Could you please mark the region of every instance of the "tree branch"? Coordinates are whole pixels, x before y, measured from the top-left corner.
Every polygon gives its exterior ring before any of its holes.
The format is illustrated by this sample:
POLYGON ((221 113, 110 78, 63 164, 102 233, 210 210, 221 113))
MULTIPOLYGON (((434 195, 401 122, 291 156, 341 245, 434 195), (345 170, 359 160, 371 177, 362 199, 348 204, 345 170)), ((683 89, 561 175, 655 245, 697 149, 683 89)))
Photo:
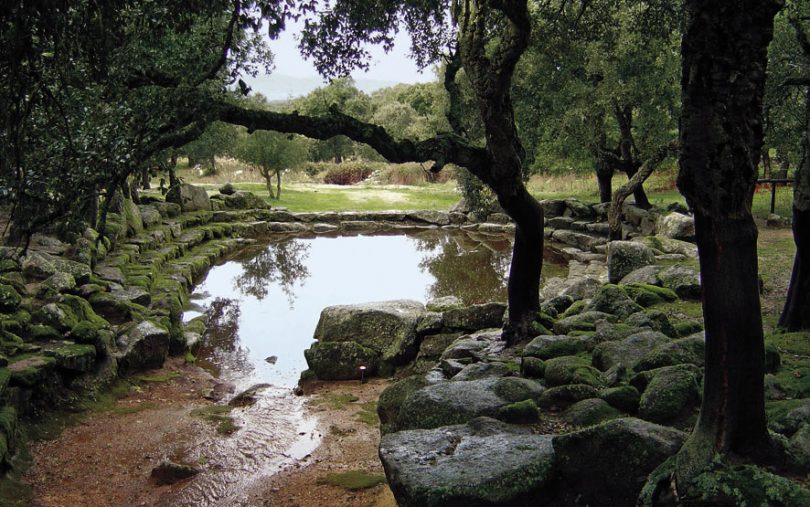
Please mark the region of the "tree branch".
POLYGON ((639 171, 626 183, 620 187, 614 192, 608 211, 608 220, 611 240, 621 239, 621 222, 620 218, 622 205, 628 196, 635 192, 652 173, 657 166, 667 157, 676 155, 679 149, 679 143, 675 140, 661 147, 644 163, 639 171))
POLYGON ((490 164, 488 152, 481 148, 471 146, 456 134, 440 134, 433 138, 420 141, 403 140, 397 141, 380 126, 363 122, 339 112, 333 108, 327 116, 303 116, 296 113, 282 113, 262 110, 248 109, 226 103, 214 104, 214 114, 217 120, 246 127, 248 131, 263 130, 298 134, 315 139, 325 140, 338 135, 343 135, 351 139, 368 145, 389 161, 394 163, 434 161, 431 172, 437 172, 449 162, 466 168, 485 182, 492 180, 488 170, 490 164))

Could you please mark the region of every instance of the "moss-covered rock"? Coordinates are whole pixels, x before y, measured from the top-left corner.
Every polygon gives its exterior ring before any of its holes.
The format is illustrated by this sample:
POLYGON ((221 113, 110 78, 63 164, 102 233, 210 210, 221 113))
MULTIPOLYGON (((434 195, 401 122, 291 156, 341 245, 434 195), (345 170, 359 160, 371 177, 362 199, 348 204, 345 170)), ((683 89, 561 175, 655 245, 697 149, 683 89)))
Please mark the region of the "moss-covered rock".
POLYGON ((519 402, 512 403, 500 408, 498 412, 498 419, 511 424, 530 424, 539 421, 539 411, 536 402, 530 398, 519 402))
POLYGON ((634 505, 649 473, 681 447, 686 438, 686 433, 633 418, 619 418, 579 431, 554 437, 553 441, 559 473, 562 479, 559 483, 562 499, 559 505, 634 505))
POLYGON ((596 311, 614 315, 620 319, 624 319, 634 313, 641 311, 643 308, 631 299, 620 286, 611 284, 605 284, 599 289, 585 309, 585 311, 596 311))
POLYGON ((605 371, 615 366, 619 365, 629 369, 647 354, 659 346, 669 342, 669 337, 657 331, 642 331, 619 341, 599 343, 593 350, 592 359, 593 365, 601 371, 605 371))
POLYGON ((16 311, 23 299, 13 286, 5 284, 0 284, 0 312, 7 313, 12 313, 16 311))
POLYGON ((700 395, 698 377, 692 369, 684 368, 679 365, 660 368, 651 372, 652 378, 642 394, 639 404, 638 415, 643 419, 659 423, 670 422, 685 413, 690 413, 695 404, 699 401, 700 395))
POLYGON ((600 398, 604 400, 612 406, 617 408, 625 412, 633 414, 637 412, 641 396, 639 392, 635 387, 628 385, 624 385, 602 390, 599 394, 600 398))
POLYGON ((655 331, 661 332, 667 336, 672 337, 678 336, 678 332, 670 322, 668 317, 664 312, 656 310, 650 309, 642 312, 635 313, 627 318, 624 323, 629 326, 636 327, 647 327, 655 331))
POLYGON ((545 371, 545 365, 544 361, 538 358, 529 356, 526 356, 521 359, 520 370, 521 376, 529 378, 543 378, 545 371))
POLYGON ((497 417, 502 406, 528 399, 538 400, 543 391, 543 387, 535 381, 513 377, 489 378, 472 381, 462 381, 442 382, 427 386, 412 393, 402 405, 397 421, 397 427, 402 429, 431 428, 463 423, 480 416, 497 417))
POLYGON ((92 371, 95 365, 96 355, 96 348, 92 345, 65 343, 56 348, 45 350, 43 353, 56 359, 57 366, 66 370, 81 372, 88 372, 92 371))
POLYGON ((381 358, 379 352, 352 341, 330 342, 319 341, 315 343, 304 353, 309 369, 313 371, 319 379, 328 380, 347 380, 360 378, 360 366, 366 366, 365 375, 371 376, 376 374, 381 364, 381 358))
POLYGON ((700 299, 701 293, 700 277, 698 273, 691 269, 683 266, 672 266, 659 272, 658 276, 662 286, 672 290, 682 299, 700 299))
POLYGON ((564 356, 551 359, 545 361, 545 376, 546 384, 551 387, 568 384, 583 384, 598 387, 604 386, 604 380, 600 372, 591 366, 587 360, 578 356, 564 356))
POLYGON ((144 320, 129 328, 122 334, 117 337, 115 356, 118 362, 119 371, 125 374, 151 368, 158 368, 162 366, 169 352, 170 339, 168 330, 152 321, 144 320))
MULTIPOLYGON (((562 319, 570 317, 577 315, 583 311, 590 301, 581 299, 576 301, 575 301, 565 310, 558 316, 562 319)), ((564 296, 567 297, 571 296, 564 296)))
POLYGON ((622 417, 624 414, 603 400, 596 398, 592 398, 577 402, 567 408, 562 414, 562 420, 569 424, 576 426, 591 426, 605 421, 622 417))
POLYGON ((554 332, 558 335, 567 335, 574 331, 595 331, 597 321, 605 320, 609 322, 615 322, 618 320, 616 316, 602 312, 596 311, 586 311, 574 315, 562 318, 554 323, 554 332))
POLYGON ((353 342, 375 352, 382 360, 391 364, 404 364, 416 356, 418 346, 416 328, 419 315, 424 311, 424 306, 419 301, 401 300, 364 304, 331 306, 322 310, 314 335, 315 339, 322 343, 331 342, 353 342))
POLYGON ((768 401, 765 405, 769 428, 774 431, 789 437, 799 430, 799 428, 806 424, 810 424, 810 399, 798 399, 794 400, 788 400, 768 401))
POLYGON ((502 328, 506 305, 499 303, 487 303, 485 304, 473 305, 463 308, 449 310, 443 313, 442 323, 447 330, 466 332, 472 332, 489 328, 502 328))
POLYGON ((90 265, 69 260, 62 257, 51 255, 44 252, 31 252, 23 259, 22 266, 23 273, 27 276, 44 280, 57 273, 66 273, 73 276, 77 284, 82 284, 86 283, 90 280, 91 272, 90 265))
POLYGON ((380 420, 380 430, 383 435, 393 432, 398 431, 396 423, 401 407, 405 400, 409 395, 427 385, 423 375, 415 375, 396 382, 387 387, 380 395, 377 404, 377 413, 380 420))
POLYGON ((592 350, 594 345, 592 340, 588 337, 581 337, 546 335, 542 335, 535 338, 523 348, 523 355, 535 357, 542 359, 548 359, 556 357, 574 355, 592 350))
POLYGON ((675 328, 676 336, 680 337, 684 337, 699 333, 704 330, 704 326, 700 321, 696 320, 683 320, 672 323, 674 330, 675 328))
POLYGON ((660 303, 676 301, 678 297, 676 293, 670 289, 665 288, 654 285, 642 283, 629 283, 621 286, 622 288, 633 301, 643 307, 649 307, 660 303))
POLYGON ((385 469, 389 484, 399 507, 487 506, 506 505, 512 506, 534 505, 539 498, 548 498, 554 477, 554 457, 549 436, 532 434, 522 428, 501 423, 488 418, 479 418, 467 424, 434 429, 406 431, 385 435, 380 442, 380 458, 385 469))
POLYGON ((487 362, 481 361, 464 366, 461 371, 452 376, 452 381, 460 381, 477 380, 483 378, 512 376, 515 372, 506 363, 498 361, 487 362))
POLYGON ((671 341, 658 346, 638 361, 632 368, 636 371, 642 371, 680 364, 692 364, 702 368, 704 364, 705 344, 705 340, 702 333, 696 335, 671 341))
POLYGON ((10 385, 29 388, 35 387, 39 384, 44 382, 47 375, 52 371, 56 364, 56 358, 40 355, 27 355, 22 357, 14 358, 15 360, 9 364, 8 368, 11 374, 10 379, 10 385))
POLYGON ((595 398, 599 396, 599 391, 595 388, 589 385, 579 384, 569 384, 546 389, 542 394, 538 402, 539 406, 544 408, 557 409, 566 407, 574 403, 587 399, 595 398))

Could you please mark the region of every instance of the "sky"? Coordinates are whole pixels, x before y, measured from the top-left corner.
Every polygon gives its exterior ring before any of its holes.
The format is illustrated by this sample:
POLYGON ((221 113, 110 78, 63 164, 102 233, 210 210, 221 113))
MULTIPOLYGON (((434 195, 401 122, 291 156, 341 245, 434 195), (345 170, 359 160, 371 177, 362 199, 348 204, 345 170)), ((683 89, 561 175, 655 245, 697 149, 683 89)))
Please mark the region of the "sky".
MULTIPOLYGON (((244 79, 250 87, 273 100, 277 100, 304 95, 316 87, 324 85, 324 80, 318 74, 311 62, 300 56, 296 35, 304 24, 300 21, 296 22, 290 21, 278 39, 269 41, 270 48, 274 55, 275 68, 270 76, 261 75, 256 78, 244 79)), ((415 64, 408 56, 410 41, 406 33, 400 32, 397 36, 393 50, 386 54, 380 46, 368 46, 372 56, 369 72, 358 70, 351 74, 361 90, 366 92, 400 83, 410 83, 427 82, 435 80, 435 74, 430 68, 420 73, 415 64)))

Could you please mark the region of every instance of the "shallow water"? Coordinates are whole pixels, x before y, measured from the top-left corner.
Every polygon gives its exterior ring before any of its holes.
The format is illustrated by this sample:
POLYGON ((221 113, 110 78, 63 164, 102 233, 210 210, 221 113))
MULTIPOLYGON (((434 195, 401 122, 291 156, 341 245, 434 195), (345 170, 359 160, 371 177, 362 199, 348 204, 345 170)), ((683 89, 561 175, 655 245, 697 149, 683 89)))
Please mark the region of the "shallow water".
POLYGON ((306 365, 303 353, 309 346, 322 309, 331 305, 400 299, 413 299, 424 302, 436 297, 455 295, 467 304, 506 300, 506 281, 511 253, 511 238, 458 231, 424 230, 390 235, 292 238, 275 238, 257 242, 213 268, 191 296, 197 309, 184 312, 187 321, 206 311, 209 327, 202 347, 197 353, 198 363, 214 371, 223 380, 234 384, 236 394, 259 383, 271 384, 259 393, 257 404, 231 412, 241 429, 229 438, 216 437, 199 443, 195 456, 214 457, 219 473, 196 478, 185 489, 164 498, 169 506, 246 506, 245 493, 258 481, 303 460, 319 445, 322 435, 317 431, 317 421, 307 417, 303 399, 291 393, 306 365))
MULTIPOLYGON (((204 282, 197 287, 192 297, 201 307, 212 308, 219 332, 201 356, 224 378, 243 389, 257 383, 268 383, 281 387, 294 387, 306 365, 302 351, 309 347, 321 311, 325 306, 397 299, 413 299, 424 302, 435 297, 455 295, 467 304, 506 300, 505 286, 511 251, 510 241, 507 237, 474 235, 460 232, 423 231, 406 235, 354 236, 276 239, 254 245, 237 254, 233 259, 211 269, 204 282)), ((192 318, 200 312, 188 311, 185 318, 192 318)))

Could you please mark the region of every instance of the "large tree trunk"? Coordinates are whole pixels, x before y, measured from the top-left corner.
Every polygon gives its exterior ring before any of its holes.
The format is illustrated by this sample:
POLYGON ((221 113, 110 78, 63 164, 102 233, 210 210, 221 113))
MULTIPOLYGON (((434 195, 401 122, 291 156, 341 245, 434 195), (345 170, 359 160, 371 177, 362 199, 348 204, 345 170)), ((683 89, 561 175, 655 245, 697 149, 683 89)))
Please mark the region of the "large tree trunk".
POLYGON ((785 306, 779 320, 779 327, 789 331, 805 330, 810 329, 810 86, 805 93, 804 135, 803 133, 801 159, 796 169, 792 212, 793 218, 792 225, 796 251, 792 273, 785 306))
POLYGON ((679 493, 689 487, 693 479, 719 456, 734 455, 758 459, 767 453, 770 443, 764 412, 764 350, 757 275, 756 229, 750 212, 762 143, 762 106, 768 45, 773 35, 773 18, 779 7, 776 1, 732 0, 713 1, 685 0, 687 19, 682 45, 682 112, 680 138, 680 170, 677 184, 695 213, 696 236, 701 269, 706 348, 703 401, 698 424, 677 457, 675 483, 679 493))

